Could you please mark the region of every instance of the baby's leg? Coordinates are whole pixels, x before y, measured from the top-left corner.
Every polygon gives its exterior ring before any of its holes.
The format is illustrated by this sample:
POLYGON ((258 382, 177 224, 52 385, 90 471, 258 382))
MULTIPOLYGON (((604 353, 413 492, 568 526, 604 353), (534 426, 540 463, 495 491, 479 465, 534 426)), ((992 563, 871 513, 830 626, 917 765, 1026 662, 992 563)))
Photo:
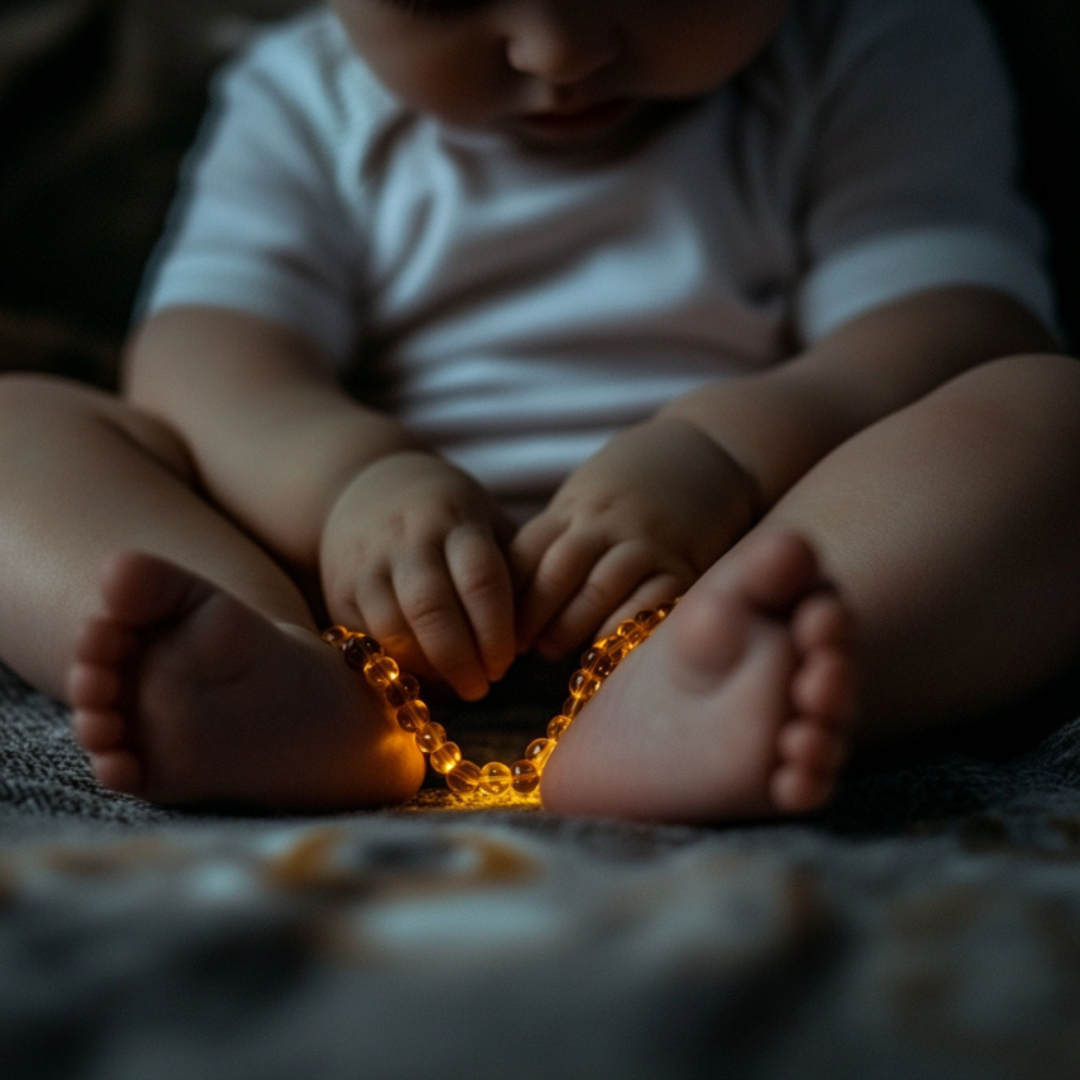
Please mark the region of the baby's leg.
POLYGON ((1080 636, 1080 376, 1080 364, 1057 356, 1009 358, 975 369, 848 441, 803 478, 752 533, 707 572, 650 640, 622 664, 568 732, 544 774, 544 801, 552 810, 674 819, 721 818, 808 808, 828 797, 842 751, 854 658, 859 698, 851 738, 865 743, 976 717, 1030 691, 1075 657, 1080 636), (829 609, 808 583, 787 592, 793 616, 779 619, 763 587, 763 568, 781 549, 797 552, 792 536, 806 538, 845 607, 829 609), (852 629, 852 652, 843 643, 846 621, 852 629), (826 627, 809 634, 802 621, 826 627), (743 652, 731 644, 742 635, 743 652))
POLYGON ((54 380, 10 376, 0 381, 0 564, 10 569, 0 584, 0 656, 35 685, 74 706, 76 731, 103 783, 157 801, 194 803, 216 801, 298 808, 351 805, 403 798, 415 790, 422 777, 423 760, 337 653, 319 641, 310 611, 296 585, 268 555, 196 492, 195 476, 182 445, 166 428, 107 394, 54 380))
POLYGON ((1080 362, 1065 357, 1035 355, 1006 358, 973 369, 843 445, 800 482, 773 510, 768 525, 798 529, 818 549, 825 570, 851 610, 856 630, 860 679, 859 738, 876 741, 980 717, 1033 691, 1077 657, 1080 629, 1080 362))

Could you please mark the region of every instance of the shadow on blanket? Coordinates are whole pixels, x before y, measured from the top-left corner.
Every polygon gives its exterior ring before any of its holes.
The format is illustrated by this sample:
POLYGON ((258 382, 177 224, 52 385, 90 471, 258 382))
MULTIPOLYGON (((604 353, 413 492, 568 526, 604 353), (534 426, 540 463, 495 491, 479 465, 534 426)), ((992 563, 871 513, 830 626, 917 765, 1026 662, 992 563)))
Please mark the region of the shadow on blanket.
MULTIPOLYGON (((285 1080, 309 1072, 321 1079, 451 1077, 820 1077, 1070 1078, 1080 1071, 1080 718, 1029 736, 1029 747, 981 757, 958 748, 849 780, 831 810, 810 820, 697 829, 575 821, 535 812, 451 812, 445 793, 432 792, 398 810, 303 819, 183 814, 103 790, 70 735, 67 710, 0 670, 0 716, 4 757, 0 826, 7 841, 0 862, 0 1035, 6 1080, 65 1077, 101 1080, 285 1080)), ((1032 715, 1044 726, 1051 713, 1044 701, 1032 715)))

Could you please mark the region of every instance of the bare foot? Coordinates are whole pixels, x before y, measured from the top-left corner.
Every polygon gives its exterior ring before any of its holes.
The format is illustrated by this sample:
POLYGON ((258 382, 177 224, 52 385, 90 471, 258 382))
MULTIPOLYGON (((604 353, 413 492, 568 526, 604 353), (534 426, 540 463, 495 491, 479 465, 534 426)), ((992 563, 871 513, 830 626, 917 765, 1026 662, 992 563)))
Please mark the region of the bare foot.
POLYGON ((67 686, 78 740, 89 754, 96 776, 108 787, 157 802, 183 804, 232 804, 297 810, 341 808, 401 800, 414 793, 423 779, 423 759, 410 738, 398 730, 362 679, 347 668, 340 655, 304 628, 276 624, 201 578, 169 562, 143 553, 124 553, 107 566, 103 581, 104 612, 84 626, 67 686))
POLYGON ((675 610, 646 643, 624 660, 567 732, 545 770, 542 788, 544 806, 555 812, 684 822, 808 812, 829 801, 847 750, 854 711, 854 681, 848 616, 835 594, 820 587, 816 558, 807 544, 796 535, 773 532, 745 540, 692 587, 675 610))

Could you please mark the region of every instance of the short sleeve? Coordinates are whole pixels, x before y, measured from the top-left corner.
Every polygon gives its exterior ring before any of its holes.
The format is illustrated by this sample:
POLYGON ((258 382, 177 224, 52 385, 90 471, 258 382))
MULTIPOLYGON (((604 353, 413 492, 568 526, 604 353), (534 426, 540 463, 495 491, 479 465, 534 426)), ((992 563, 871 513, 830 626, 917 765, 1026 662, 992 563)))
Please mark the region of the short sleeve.
POLYGON ((283 322, 316 341, 334 362, 344 362, 353 347, 362 249, 361 232, 356 223, 357 207, 349 204, 339 180, 342 144, 349 141, 345 105, 333 84, 333 42, 326 39, 327 21, 319 19, 274 32, 222 74, 215 102, 189 162, 168 229, 150 270, 140 315, 189 304, 231 308, 283 322))
POLYGON ((807 269, 795 303, 802 338, 814 342, 845 321, 876 306, 926 288, 963 284, 991 287, 1018 299, 1050 328, 1055 328, 1052 288, 1046 270, 1041 222, 1020 193, 1017 124, 1011 86, 988 23, 970 0, 853 0, 818 8, 826 13, 814 28, 818 65, 814 79, 813 127, 808 154, 808 194, 802 231, 807 269))

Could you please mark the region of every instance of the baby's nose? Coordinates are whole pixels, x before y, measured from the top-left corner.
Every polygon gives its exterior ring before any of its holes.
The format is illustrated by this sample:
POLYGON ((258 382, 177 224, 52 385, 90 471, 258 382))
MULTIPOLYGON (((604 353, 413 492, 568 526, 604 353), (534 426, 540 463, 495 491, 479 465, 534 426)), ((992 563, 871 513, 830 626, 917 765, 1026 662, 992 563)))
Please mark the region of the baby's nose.
POLYGON ((509 64, 515 70, 557 86, 577 83, 611 63, 620 52, 620 32, 611 19, 587 10, 589 6, 578 0, 570 0, 565 4, 527 4, 519 6, 517 18, 507 27, 506 53, 509 64))

